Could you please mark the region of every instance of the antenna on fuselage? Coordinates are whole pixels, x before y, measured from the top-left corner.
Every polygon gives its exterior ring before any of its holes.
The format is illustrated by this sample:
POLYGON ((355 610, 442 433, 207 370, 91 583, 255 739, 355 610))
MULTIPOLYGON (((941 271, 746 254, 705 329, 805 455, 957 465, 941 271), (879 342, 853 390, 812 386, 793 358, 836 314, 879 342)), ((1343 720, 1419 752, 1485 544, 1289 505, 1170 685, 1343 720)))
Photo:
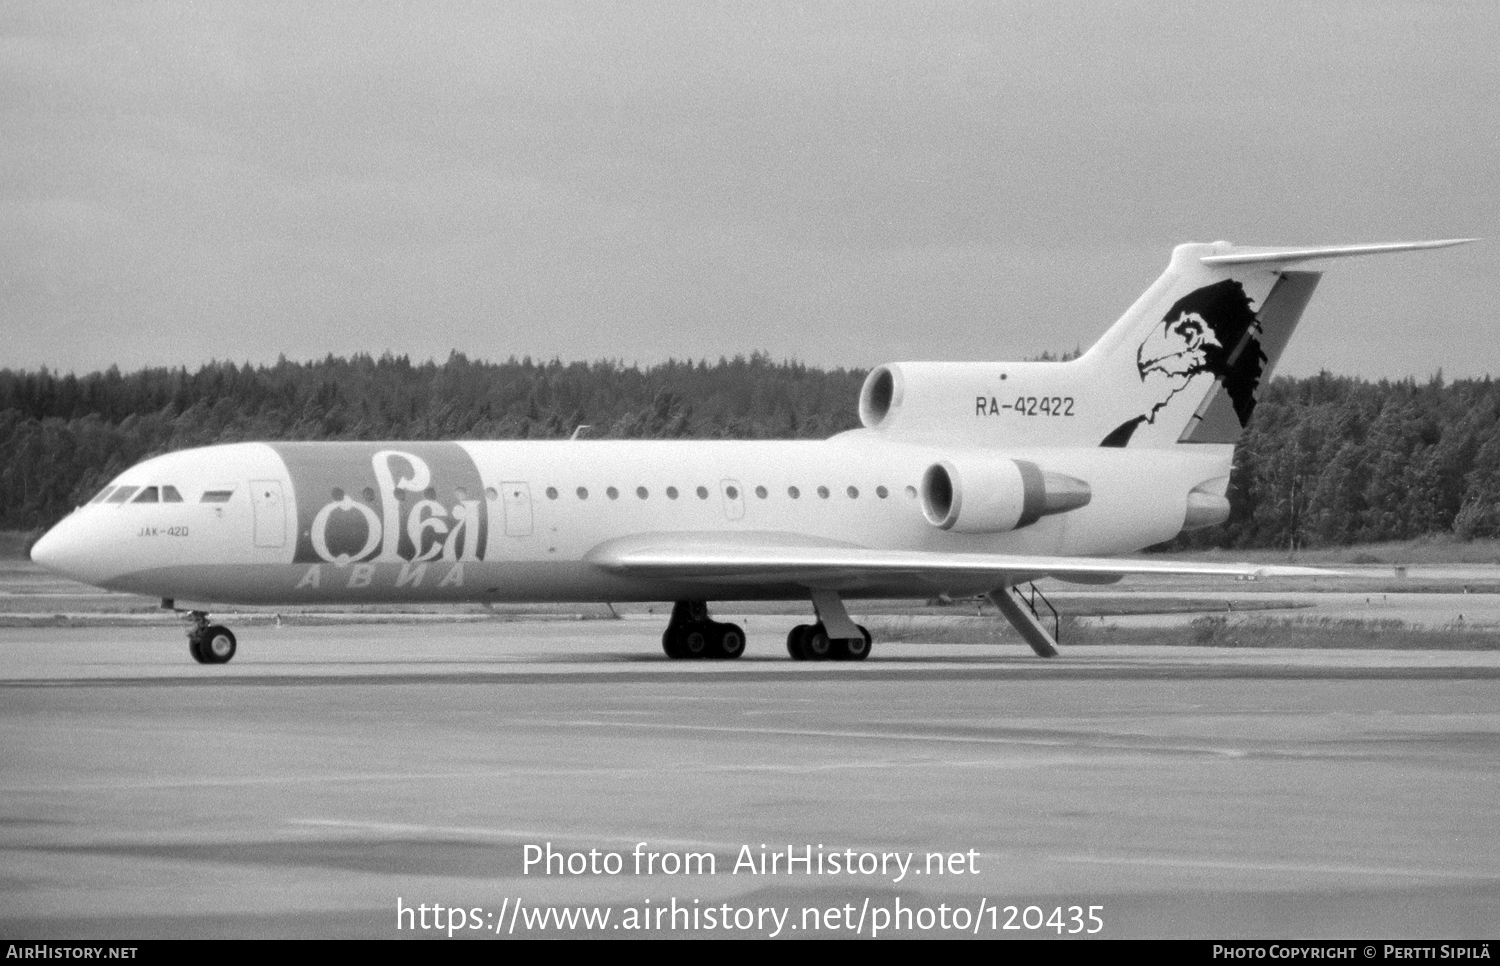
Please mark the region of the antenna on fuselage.
POLYGON ((591 424, 579 424, 570 437, 570 441, 575 441, 583 438, 591 428, 591 424))

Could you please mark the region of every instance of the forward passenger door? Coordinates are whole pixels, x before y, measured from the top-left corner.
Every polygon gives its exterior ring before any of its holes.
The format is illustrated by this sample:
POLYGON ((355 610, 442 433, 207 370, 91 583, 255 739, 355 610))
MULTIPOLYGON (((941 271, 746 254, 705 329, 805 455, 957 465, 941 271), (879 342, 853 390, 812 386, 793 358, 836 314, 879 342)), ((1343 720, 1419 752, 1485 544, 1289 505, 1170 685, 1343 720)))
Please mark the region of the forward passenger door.
POLYGON ((249 485, 254 518, 255 546, 265 548, 279 548, 285 545, 286 517, 281 482, 274 480, 250 480, 249 485))
POLYGON ((533 517, 532 506, 528 483, 521 481, 510 481, 500 483, 502 495, 506 536, 518 537, 531 535, 533 527, 533 517))

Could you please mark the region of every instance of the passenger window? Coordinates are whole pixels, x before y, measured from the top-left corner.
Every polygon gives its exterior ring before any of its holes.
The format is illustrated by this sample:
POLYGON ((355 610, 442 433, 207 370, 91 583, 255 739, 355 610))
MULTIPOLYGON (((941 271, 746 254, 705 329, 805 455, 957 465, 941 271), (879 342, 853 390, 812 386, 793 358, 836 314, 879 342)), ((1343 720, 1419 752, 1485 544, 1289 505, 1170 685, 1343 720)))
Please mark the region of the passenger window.
POLYGON ((830 492, 827 486, 819 486, 817 490, 819 497, 826 499, 830 496, 830 492))
POLYGON ((107 502, 113 504, 121 504, 126 502, 137 491, 138 487, 130 486, 121 486, 108 498, 107 502))
POLYGON ((754 491, 759 499, 766 499, 768 495, 768 492, 765 486, 757 486, 754 491))
POLYGON ((234 491, 232 490, 215 490, 205 491, 201 499, 201 503, 228 503, 234 491))
POLYGON ((90 504, 96 504, 104 501, 114 488, 112 485, 110 485, 101 490, 98 494, 89 501, 90 504))
POLYGON ((175 486, 167 485, 162 487, 161 492, 161 496, 162 502, 171 503, 181 503, 183 500, 179 492, 175 486))
POLYGON ((794 486, 789 486, 787 491, 790 498, 795 499, 800 498, 800 491, 798 487, 794 486))
POLYGON ((876 490, 877 496, 881 499, 886 499, 888 496, 888 491, 886 487, 882 485, 877 487, 876 490))
POLYGON ((639 499, 644 500, 648 498, 649 494, 647 488, 643 486, 637 488, 636 493, 639 499))
POLYGON ((576 491, 578 499, 586 501, 590 495, 586 487, 578 487, 576 491))
POLYGON ((852 499, 857 499, 859 496, 859 490, 854 486, 849 486, 846 491, 848 496, 852 499))
POLYGON ((607 488, 606 493, 609 499, 614 500, 618 498, 619 492, 617 488, 612 486, 607 488))
POLYGON ((559 494, 557 488, 548 486, 545 491, 546 495, 549 500, 556 500, 559 494))
POLYGON ((696 493, 699 498, 706 500, 708 497, 708 492, 707 488, 703 486, 696 487, 696 493))
POLYGON ((916 488, 912 486, 905 486, 905 495, 910 499, 915 499, 917 495, 916 488))
POLYGON ((665 491, 668 498, 675 501, 679 496, 679 492, 676 487, 668 486, 665 491))
POLYGON ((142 489, 132 502, 137 503, 155 503, 159 502, 159 487, 151 486, 142 489))

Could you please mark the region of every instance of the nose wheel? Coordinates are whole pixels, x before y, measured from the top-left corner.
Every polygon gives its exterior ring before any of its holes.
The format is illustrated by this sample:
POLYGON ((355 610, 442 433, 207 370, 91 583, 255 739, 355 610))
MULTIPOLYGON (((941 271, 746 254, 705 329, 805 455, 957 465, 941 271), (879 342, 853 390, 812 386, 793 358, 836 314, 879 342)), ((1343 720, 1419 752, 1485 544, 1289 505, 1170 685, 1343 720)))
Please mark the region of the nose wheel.
POLYGON ((189 652, 196 662, 202 664, 226 664, 233 658, 237 649, 237 642, 234 634, 225 626, 209 624, 206 612, 196 611, 192 613, 193 625, 188 632, 189 652))

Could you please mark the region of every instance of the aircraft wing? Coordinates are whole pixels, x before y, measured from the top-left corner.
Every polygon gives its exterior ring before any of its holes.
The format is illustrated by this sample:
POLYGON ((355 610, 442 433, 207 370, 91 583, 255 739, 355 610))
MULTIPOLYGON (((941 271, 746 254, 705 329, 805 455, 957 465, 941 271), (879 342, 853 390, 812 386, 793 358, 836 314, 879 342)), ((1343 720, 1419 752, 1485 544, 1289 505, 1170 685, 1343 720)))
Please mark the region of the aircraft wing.
POLYGON ((911 579, 939 587, 988 588, 1050 576, 1082 582, 1102 582, 1125 575, 1198 575, 1248 578, 1334 576, 1337 571, 1291 566, 1116 558, 1103 558, 872 549, 794 534, 658 533, 619 538, 602 543, 587 554, 589 562, 621 576, 714 583, 796 585, 838 590, 857 590, 911 579))

